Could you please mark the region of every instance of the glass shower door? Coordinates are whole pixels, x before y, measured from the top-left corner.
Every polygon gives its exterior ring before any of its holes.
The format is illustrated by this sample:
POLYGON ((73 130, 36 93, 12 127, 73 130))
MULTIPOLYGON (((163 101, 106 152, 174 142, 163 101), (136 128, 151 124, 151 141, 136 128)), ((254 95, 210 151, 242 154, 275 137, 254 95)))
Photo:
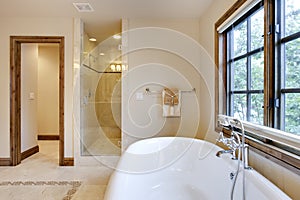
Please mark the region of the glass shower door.
POLYGON ((122 75, 121 52, 119 48, 120 40, 116 40, 111 38, 101 43, 91 52, 87 56, 81 66, 80 71, 81 81, 80 85, 81 107, 81 114, 80 112, 81 122, 80 138, 81 146, 81 155, 88 156, 93 156, 120 155, 121 151, 121 83, 122 75))

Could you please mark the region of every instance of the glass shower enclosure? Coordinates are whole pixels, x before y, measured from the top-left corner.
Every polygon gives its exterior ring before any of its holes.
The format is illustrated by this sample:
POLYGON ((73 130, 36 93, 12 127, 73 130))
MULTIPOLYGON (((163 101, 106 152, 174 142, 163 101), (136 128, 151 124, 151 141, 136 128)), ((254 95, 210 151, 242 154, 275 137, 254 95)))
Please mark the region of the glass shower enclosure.
POLYGON ((122 70, 124 69, 124 65, 122 65, 121 48, 120 49, 121 40, 112 37, 100 43, 100 44, 85 56, 80 68, 80 106, 80 125, 81 129, 80 132, 81 156, 99 156, 120 155, 121 151, 121 88, 122 70))

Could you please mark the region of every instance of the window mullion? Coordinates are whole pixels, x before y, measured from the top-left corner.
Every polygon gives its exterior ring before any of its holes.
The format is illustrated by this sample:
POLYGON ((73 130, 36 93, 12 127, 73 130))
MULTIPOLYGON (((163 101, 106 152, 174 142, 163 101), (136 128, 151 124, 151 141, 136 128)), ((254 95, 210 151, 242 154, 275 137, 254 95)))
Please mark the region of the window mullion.
POLYGON ((279 13, 280 33, 278 36, 279 44, 278 50, 279 48, 278 66, 278 97, 280 100, 280 106, 278 114, 278 119, 277 121, 279 122, 277 128, 281 130, 283 130, 285 126, 285 118, 284 120, 285 112, 285 93, 282 93, 281 90, 286 87, 285 86, 285 76, 286 78, 285 69, 286 64, 285 47, 285 43, 282 42, 282 38, 284 38, 285 34, 285 1, 280 1, 280 5, 277 6, 276 11, 277 9, 279 13))
MULTIPOLYGON (((249 92, 251 89, 251 56, 247 56, 247 92, 246 96, 247 100, 247 121, 250 121, 251 105, 251 94, 249 92)), ((247 18, 247 52, 248 54, 251 50, 251 22, 250 18, 247 18)))
MULTIPOLYGON (((233 61, 229 61, 228 65, 229 65, 227 69, 228 69, 227 74, 228 72, 227 77, 229 81, 228 80, 227 91, 228 89, 227 96, 229 97, 228 114, 231 115, 233 114, 233 96, 232 92, 233 88, 233 78, 234 74, 232 68, 234 67, 234 63, 233 61)), ((232 31, 229 32, 228 42, 229 46, 228 51, 227 49, 228 55, 227 60, 232 60, 233 54, 234 54, 233 45, 234 47, 233 40, 233 28, 232 31)))
MULTIPOLYGON (((281 85, 281 70, 282 62, 281 64, 282 59, 281 54, 282 51, 281 46, 281 35, 284 31, 283 22, 284 21, 283 16, 284 16, 283 9, 281 1, 276 1, 276 3, 271 9, 274 13, 274 26, 279 26, 278 30, 280 31, 278 32, 274 32, 273 41, 272 45, 274 49, 274 72, 273 85, 274 83, 273 89, 274 87, 273 99, 275 99, 275 101, 279 100, 279 104, 281 104, 282 103, 281 98, 281 91, 280 93, 281 85)), ((275 104, 273 114, 271 117, 273 117, 273 128, 280 129, 281 119, 280 120, 281 108, 280 110, 281 105, 277 108, 275 104)))

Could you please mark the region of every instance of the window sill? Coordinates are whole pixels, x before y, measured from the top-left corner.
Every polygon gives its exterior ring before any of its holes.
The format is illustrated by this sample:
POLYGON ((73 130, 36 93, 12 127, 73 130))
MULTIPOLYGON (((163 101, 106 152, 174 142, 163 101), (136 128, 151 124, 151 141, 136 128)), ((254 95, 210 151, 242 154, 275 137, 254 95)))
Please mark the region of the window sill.
POLYGON ((297 149, 300 151, 300 136, 295 135, 279 130, 272 128, 271 128, 264 126, 258 125, 251 123, 243 121, 244 126, 245 130, 246 131, 258 136, 261 137, 287 145, 297 149))

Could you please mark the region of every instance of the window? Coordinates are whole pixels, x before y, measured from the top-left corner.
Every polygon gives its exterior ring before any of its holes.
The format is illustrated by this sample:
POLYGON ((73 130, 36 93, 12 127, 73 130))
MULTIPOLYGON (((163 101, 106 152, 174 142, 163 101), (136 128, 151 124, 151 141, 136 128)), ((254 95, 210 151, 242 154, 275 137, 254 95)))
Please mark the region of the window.
POLYGON ((277 48, 278 52, 277 68, 277 79, 281 81, 278 83, 279 87, 276 101, 281 103, 275 105, 279 110, 277 116, 277 127, 275 127, 290 133, 300 135, 300 65, 300 1, 296 0, 283 0, 277 2, 278 17, 275 23, 278 44, 277 48))
POLYGON ((228 115, 233 116, 242 120, 263 125, 263 103, 264 95, 263 97, 264 81, 264 42, 263 38, 264 32, 264 12, 263 5, 259 4, 250 11, 240 20, 233 24, 230 28, 226 30, 227 36, 227 83, 228 115))
MULTIPOLYGON (((277 51, 277 55, 273 62, 276 69, 270 69, 269 72, 274 73, 273 80, 266 80, 264 74, 265 65, 264 44, 264 5, 262 0, 256 5, 224 31, 226 42, 226 102, 226 114, 256 124, 269 126, 273 128, 279 129, 293 134, 300 135, 300 111, 296 108, 300 108, 300 1, 294 0, 276 0, 276 4, 274 12, 277 16, 272 25, 273 28, 269 30, 269 34, 274 34, 274 51, 277 51), (272 94, 264 93, 266 81, 271 85, 270 87, 274 89, 272 94), (264 109, 272 109, 275 111, 270 113, 273 116, 264 116, 265 112, 264 109), (264 123, 264 118, 272 118, 273 122, 268 124, 264 123), (267 94, 269 100, 268 104, 264 103, 264 99, 267 94)), ((265 66, 271 68, 274 66, 265 66)))
POLYGON ((215 24, 215 29, 216 39, 215 44, 216 50, 215 57, 215 61, 217 65, 216 77, 216 128, 217 126, 217 116, 220 114, 236 117, 244 121, 245 129, 248 135, 250 145, 300 169, 299 161, 300 157, 300 0, 240 0, 235 3, 232 8, 225 13, 215 24))

